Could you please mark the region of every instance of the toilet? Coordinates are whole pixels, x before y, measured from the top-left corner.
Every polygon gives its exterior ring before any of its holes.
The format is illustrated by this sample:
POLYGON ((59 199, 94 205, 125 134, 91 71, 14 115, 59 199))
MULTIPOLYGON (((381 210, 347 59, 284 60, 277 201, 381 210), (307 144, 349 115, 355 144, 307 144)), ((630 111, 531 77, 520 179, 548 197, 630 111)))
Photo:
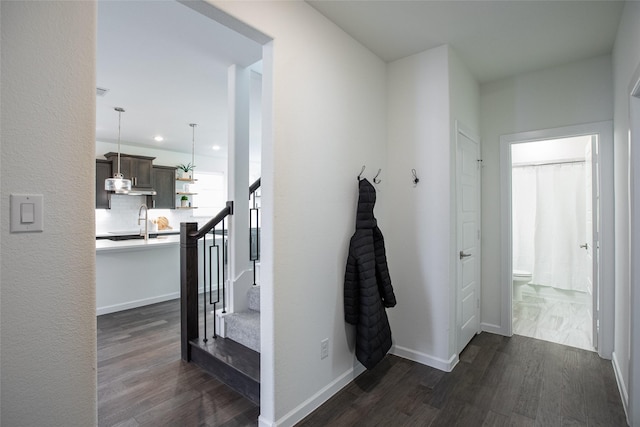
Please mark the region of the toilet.
POLYGON ((522 292, 524 285, 530 283, 532 279, 532 273, 527 271, 521 270, 513 270, 513 301, 522 301, 522 292))

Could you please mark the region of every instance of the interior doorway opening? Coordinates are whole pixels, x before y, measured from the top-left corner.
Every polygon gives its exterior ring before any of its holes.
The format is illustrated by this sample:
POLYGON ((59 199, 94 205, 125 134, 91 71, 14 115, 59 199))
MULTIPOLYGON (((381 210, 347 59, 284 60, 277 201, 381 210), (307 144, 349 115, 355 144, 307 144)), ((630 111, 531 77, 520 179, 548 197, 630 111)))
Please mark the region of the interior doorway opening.
POLYGON ((513 333, 593 351, 597 345, 597 322, 593 321, 598 304, 598 210, 592 207, 598 205, 597 159, 598 135, 577 136, 513 143, 511 147, 511 202, 513 285, 512 300, 512 316, 513 333))
MULTIPOLYGON (((603 359, 611 359, 613 351, 614 325, 614 258, 613 193, 613 128, 611 120, 564 127, 517 133, 502 136, 500 150, 501 192, 501 280, 502 293, 501 298, 501 333, 507 336, 513 335, 514 259, 513 245, 514 245, 512 212, 513 208, 512 173, 512 147, 521 144, 575 137, 591 137, 591 157, 592 189, 591 187, 593 241, 585 248, 579 248, 588 242, 577 241, 577 247, 586 253, 590 246, 594 267, 592 271, 592 321, 593 347, 603 359)), ((587 216, 585 213, 585 232, 587 227, 587 216)), ((550 320, 558 322, 557 317, 550 320)), ((526 284, 530 282, 525 276, 526 284)))

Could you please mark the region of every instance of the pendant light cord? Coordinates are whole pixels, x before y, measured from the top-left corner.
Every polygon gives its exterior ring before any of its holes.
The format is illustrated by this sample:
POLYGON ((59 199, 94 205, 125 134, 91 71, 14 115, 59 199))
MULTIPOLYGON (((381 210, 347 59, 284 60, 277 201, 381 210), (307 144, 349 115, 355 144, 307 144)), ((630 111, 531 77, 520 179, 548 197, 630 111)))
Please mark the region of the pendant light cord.
MULTIPOLYGON (((191 165, 194 166, 195 160, 194 156, 195 148, 195 128, 197 125, 196 123, 192 123, 188 125, 192 127, 192 160, 191 165)), ((192 173, 191 178, 192 180, 194 177, 194 173, 192 173)))
POLYGON ((117 175, 118 177, 122 177, 121 173, 120 172, 120 155, 121 125, 121 113, 126 111, 122 108, 120 107, 115 107, 113 110, 118 111, 119 115, 118 132, 118 166, 117 175))

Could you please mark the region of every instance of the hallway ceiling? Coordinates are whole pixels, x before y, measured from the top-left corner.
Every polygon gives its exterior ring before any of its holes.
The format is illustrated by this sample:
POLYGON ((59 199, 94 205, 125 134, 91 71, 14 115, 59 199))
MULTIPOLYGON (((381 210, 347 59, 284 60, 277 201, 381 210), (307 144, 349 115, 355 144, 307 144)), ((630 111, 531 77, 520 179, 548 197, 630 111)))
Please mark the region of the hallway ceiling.
POLYGON ((481 84, 519 74, 610 53, 614 43, 624 3, 623 1, 588 1, 574 0, 562 1, 526 0, 502 1, 401 1, 306 0, 309 4, 382 59, 389 62, 445 44, 450 44, 481 84))
MULTIPOLYGON (((118 122, 114 106, 123 107, 126 111, 122 117, 122 143, 191 153, 191 123, 196 123, 196 155, 227 156, 227 69, 233 63, 249 67, 261 59, 261 46, 176 1, 103 1, 98 2, 97 65, 97 86, 110 89, 104 97, 97 97, 96 134, 99 141, 116 142, 118 122), (163 135, 165 141, 155 142, 152 138, 157 134, 163 135), (210 149, 215 143, 223 147, 218 153, 210 149)), ((619 1, 350 1, 306 1, 385 61, 392 61, 448 42, 481 83, 611 52, 623 6, 619 1)), ((258 62, 254 76, 261 72, 258 62)), ((252 134, 259 133, 260 129, 252 129, 252 134)))

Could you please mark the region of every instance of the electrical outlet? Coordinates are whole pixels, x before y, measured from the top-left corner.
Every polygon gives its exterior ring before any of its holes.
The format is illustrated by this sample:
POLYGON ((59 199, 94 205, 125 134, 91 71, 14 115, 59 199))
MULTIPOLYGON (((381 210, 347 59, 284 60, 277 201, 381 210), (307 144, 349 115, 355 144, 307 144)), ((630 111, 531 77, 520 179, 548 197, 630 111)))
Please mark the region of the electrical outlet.
POLYGON ((324 359, 328 357, 329 338, 328 340, 328 338, 321 340, 321 353, 320 355, 321 359, 324 359))

